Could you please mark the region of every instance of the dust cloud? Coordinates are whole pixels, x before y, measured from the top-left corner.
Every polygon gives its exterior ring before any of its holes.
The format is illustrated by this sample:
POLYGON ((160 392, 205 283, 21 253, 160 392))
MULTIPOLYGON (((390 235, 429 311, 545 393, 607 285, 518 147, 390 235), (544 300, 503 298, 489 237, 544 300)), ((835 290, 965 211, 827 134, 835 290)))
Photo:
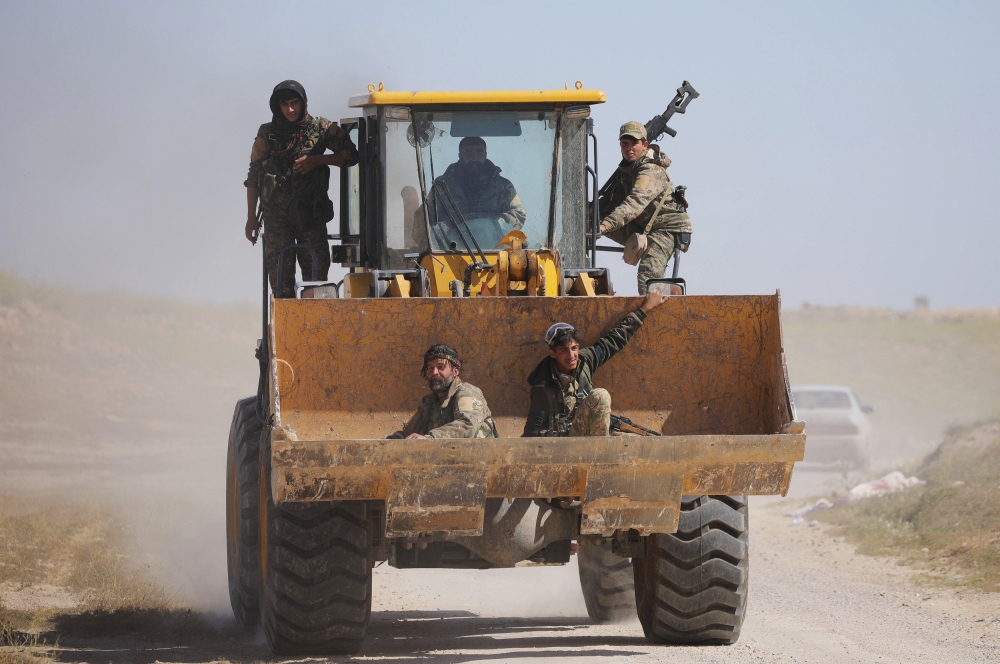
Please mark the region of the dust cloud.
MULTIPOLYGON (((229 424, 236 401, 255 392, 258 371, 253 351, 260 327, 259 309, 252 306, 211 306, 109 293, 90 293, 36 285, 6 274, 0 276, 0 413, 6 425, 0 433, 0 494, 65 500, 102 500, 113 506, 130 525, 135 563, 155 577, 178 603, 229 616, 225 542, 225 458, 229 424)), ((1000 396, 1000 315, 995 311, 939 312, 899 312, 853 308, 814 308, 784 312, 784 342, 791 376, 794 383, 837 383, 851 385, 864 401, 874 406, 873 468, 894 466, 927 453, 941 439, 948 427, 996 416, 1000 396)), ((575 567, 477 571, 400 571, 381 566, 375 576, 377 610, 448 608, 488 615, 582 615, 583 607, 575 567)), ((797 485, 814 483, 807 474, 796 473, 797 485)))
MULTIPOLYGON (((225 471, 228 431, 235 403, 256 390, 257 364, 252 351, 259 333, 259 311, 253 307, 197 305, 128 295, 87 293, 36 286, 0 272, 0 362, 4 379, 0 388, 0 414, 7 425, 0 433, 0 496, 106 505, 125 522, 132 539, 126 543, 136 568, 160 584, 175 603, 229 620, 231 616, 227 583, 225 519, 225 471)), ((374 571, 374 611, 456 610, 484 616, 586 616, 575 563, 568 566, 497 570, 396 570, 384 564, 374 571)))
POLYGON ((876 469, 892 467, 921 457, 932 451, 942 440, 949 429, 1000 416, 1000 309, 960 310, 917 309, 902 311, 880 308, 811 306, 783 311, 783 338, 791 384, 838 384, 851 386, 863 404, 873 406, 872 464, 876 469))
POLYGON ((253 354, 260 314, 251 307, 209 307, 113 294, 93 294, 32 286, 0 273, 0 365, 4 379, 0 388, 0 409, 5 425, 0 436, 0 494, 54 501, 106 504, 127 522, 135 565, 154 577, 178 603, 225 614, 229 613, 225 551, 225 459, 229 422, 236 400, 255 392, 257 366, 253 354))

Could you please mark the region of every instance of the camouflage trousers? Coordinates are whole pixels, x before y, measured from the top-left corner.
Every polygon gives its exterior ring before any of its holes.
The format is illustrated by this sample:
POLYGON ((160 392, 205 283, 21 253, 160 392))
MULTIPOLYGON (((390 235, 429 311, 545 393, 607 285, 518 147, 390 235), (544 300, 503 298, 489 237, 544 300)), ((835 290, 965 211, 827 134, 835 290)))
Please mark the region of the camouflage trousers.
MULTIPOLYGON (((651 224, 646 232, 648 245, 647 251, 640 260, 637 270, 638 294, 643 295, 647 294, 646 283, 649 279, 663 278, 674 249, 674 232, 690 232, 690 221, 687 213, 681 214, 664 214, 651 224)), ((623 246, 633 233, 641 233, 646 229, 634 221, 614 231, 609 232, 605 236, 623 246)))
POLYGON ((276 286, 279 258, 282 249, 291 244, 303 244, 313 248, 318 257, 317 270, 317 279, 327 280, 331 259, 329 244, 325 224, 305 229, 298 228, 296 224, 284 218, 264 216, 265 244, 265 259, 269 282, 276 297, 287 298, 294 298, 295 269, 297 261, 305 281, 312 279, 312 258, 309 252, 304 250, 291 250, 285 254, 282 267, 282 281, 280 292, 276 286))
POLYGON ((609 392, 602 388, 594 388, 586 398, 577 404, 568 436, 578 437, 583 436, 608 436, 610 427, 611 399, 609 392))
POLYGON ((668 263, 674 249, 674 238, 671 232, 664 230, 658 230, 654 228, 647 235, 648 249, 640 260, 637 270, 637 283, 639 295, 645 295, 647 291, 646 284, 647 280, 662 278, 665 273, 668 263))

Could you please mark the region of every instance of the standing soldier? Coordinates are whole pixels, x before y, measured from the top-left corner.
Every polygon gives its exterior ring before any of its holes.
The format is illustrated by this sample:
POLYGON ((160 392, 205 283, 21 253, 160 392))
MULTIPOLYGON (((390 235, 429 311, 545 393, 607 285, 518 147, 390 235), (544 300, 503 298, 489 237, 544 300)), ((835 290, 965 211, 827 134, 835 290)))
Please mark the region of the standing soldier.
POLYGON ((625 262, 634 265, 638 263, 638 293, 646 294, 646 281, 663 276, 669 259, 676 248, 686 252, 690 240, 691 224, 683 197, 675 195, 674 189, 666 169, 671 162, 658 145, 649 145, 645 125, 631 120, 620 127, 620 145, 623 159, 612 178, 611 186, 600 200, 600 233, 625 247, 625 262), (681 246, 675 248, 674 233, 682 234, 681 246))
MULTIPOLYGON (((324 118, 310 116, 307 111, 307 98, 304 88, 295 80, 286 80, 276 86, 270 98, 272 121, 261 126, 253 144, 248 175, 246 182, 248 215, 245 230, 246 239, 255 244, 260 231, 256 214, 258 197, 261 203, 263 222, 266 234, 265 257, 270 285, 277 297, 294 297, 295 261, 291 254, 285 258, 281 285, 277 284, 278 259, 282 249, 289 244, 304 244, 313 248, 318 256, 317 275, 322 281, 328 277, 330 254, 326 225, 333 217, 333 205, 328 195, 330 166, 346 167, 356 164, 358 157, 356 148, 349 136, 338 124, 324 118), (325 156, 328 149, 333 153, 325 156)), ((312 260, 307 251, 296 250, 298 262, 306 279, 311 276, 312 260)))

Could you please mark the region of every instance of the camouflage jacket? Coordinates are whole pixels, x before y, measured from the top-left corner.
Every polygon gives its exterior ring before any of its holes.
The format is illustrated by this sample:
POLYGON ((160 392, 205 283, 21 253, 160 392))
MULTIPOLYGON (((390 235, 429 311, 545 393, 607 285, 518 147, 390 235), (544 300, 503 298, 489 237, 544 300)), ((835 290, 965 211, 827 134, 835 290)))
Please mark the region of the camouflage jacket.
POLYGON ((320 166, 303 175, 295 174, 292 168, 295 160, 305 155, 322 155, 329 149, 332 153, 343 155, 346 167, 358 163, 358 152, 348 133, 337 124, 324 118, 306 115, 299 129, 289 134, 276 134, 272 128, 272 123, 265 123, 260 127, 252 147, 249 170, 245 186, 258 188, 265 213, 287 212, 291 201, 297 197, 301 201, 311 203, 313 199, 327 196, 330 170, 328 166, 320 166))
POLYGON ((629 163, 623 160, 613 176, 613 185, 600 201, 601 233, 607 235, 634 223, 632 232, 643 232, 649 225, 659 205, 657 217, 661 219, 668 215, 675 217, 666 228, 673 232, 691 232, 690 220, 684 210, 673 198, 673 186, 667 171, 671 161, 656 145, 651 145, 647 152, 635 162, 629 163))
MULTIPOLYGON (((501 169, 487 159, 479 176, 469 176, 460 162, 452 163, 436 181, 445 183, 461 212, 468 219, 479 217, 490 217, 498 219, 518 229, 522 227, 526 219, 526 212, 512 183, 500 175, 501 169)), ((433 194, 429 201, 429 207, 433 209, 433 194)))
POLYGON ((577 367, 569 382, 564 385, 560 379, 556 362, 551 356, 544 358, 528 377, 530 388, 530 403, 528 416, 522 436, 526 437, 567 435, 578 401, 584 399, 593 390, 593 376, 597 369, 625 347, 641 326, 647 314, 639 309, 630 313, 592 346, 580 350, 577 367))
POLYGON ((406 423, 401 430, 395 432, 387 438, 405 438, 414 432, 430 438, 497 438, 497 432, 485 399, 479 388, 463 382, 456 376, 447 394, 443 399, 433 392, 422 399, 415 414, 406 423))

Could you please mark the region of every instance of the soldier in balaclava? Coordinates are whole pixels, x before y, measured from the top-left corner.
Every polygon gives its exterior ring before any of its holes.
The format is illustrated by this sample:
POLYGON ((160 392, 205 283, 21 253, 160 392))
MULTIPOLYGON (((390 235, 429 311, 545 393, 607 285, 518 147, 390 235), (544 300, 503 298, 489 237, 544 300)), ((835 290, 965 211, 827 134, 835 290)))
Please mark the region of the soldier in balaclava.
POLYGON ((330 263, 330 253, 326 225, 333 217, 333 205, 328 194, 330 166, 347 167, 357 164, 358 152, 347 132, 335 122, 308 114, 306 93, 302 85, 293 80, 286 80, 275 86, 269 102, 273 121, 261 125, 253 144, 248 175, 246 180, 248 213, 245 231, 246 238, 255 244, 259 234, 259 224, 256 213, 259 199, 265 235, 265 258, 270 285, 276 297, 294 297, 295 267, 296 258, 306 281, 312 277, 312 258, 307 250, 289 251, 283 263, 282 284, 277 284, 278 261, 281 250, 291 244, 303 244, 313 248, 317 257, 317 279, 327 280, 330 263))

